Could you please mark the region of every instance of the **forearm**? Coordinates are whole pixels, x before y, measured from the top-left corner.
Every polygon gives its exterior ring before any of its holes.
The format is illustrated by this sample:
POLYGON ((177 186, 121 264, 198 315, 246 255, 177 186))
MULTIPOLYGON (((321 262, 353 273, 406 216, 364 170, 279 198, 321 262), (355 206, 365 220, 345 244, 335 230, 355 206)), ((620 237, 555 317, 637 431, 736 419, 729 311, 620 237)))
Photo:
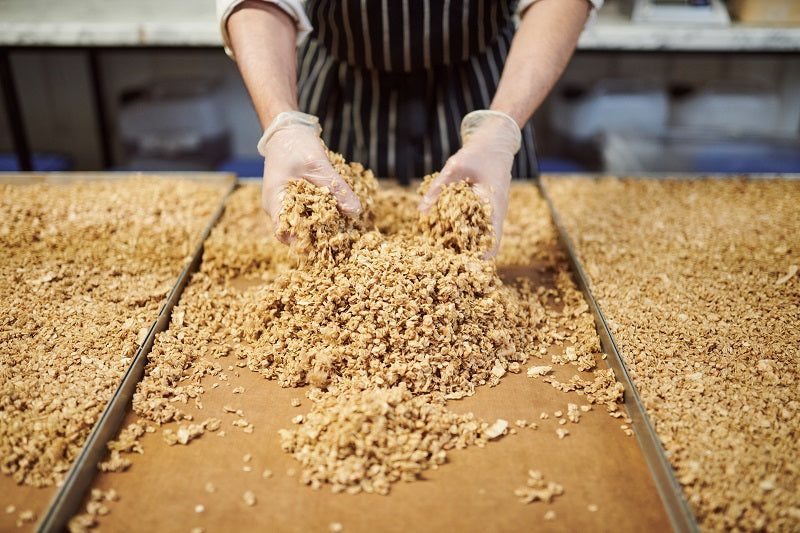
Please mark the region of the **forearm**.
POLYGON ((538 0, 523 13, 519 27, 514 37, 497 90, 491 104, 490 109, 503 112, 511 116, 520 127, 524 126, 545 98, 565 68, 575 48, 590 11, 590 3, 586 0, 538 0))
POLYGON ((265 130, 279 112, 297 110, 297 87, 296 40, 297 32, 294 21, 279 8, 271 4, 258 1, 241 3, 228 19, 227 27, 237 64, 262 126, 265 130))

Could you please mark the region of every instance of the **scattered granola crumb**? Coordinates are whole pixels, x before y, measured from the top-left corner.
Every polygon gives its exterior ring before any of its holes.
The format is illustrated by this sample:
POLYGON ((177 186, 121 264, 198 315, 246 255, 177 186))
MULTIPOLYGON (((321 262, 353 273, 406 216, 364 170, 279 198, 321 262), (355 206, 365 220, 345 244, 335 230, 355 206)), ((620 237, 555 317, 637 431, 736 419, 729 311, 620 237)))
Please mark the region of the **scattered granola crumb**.
POLYGON ((292 398, 291 401, 291 406, 294 407, 299 407, 301 404, 301 400, 298 398, 292 398))
POLYGON ((541 472, 534 470, 529 470, 526 486, 515 490, 514 494, 518 497, 520 502, 526 504, 536 501, 540 501, 546 503, 551 503, 554 498, 563 494, 563 487, 555 482, 545 482, 541 472))
POLYGON ((162 431, 163 440, 170 446, 178 444, 185 445, 203 434, 205 430, 204 424, 191 424, 184 426, 179 426, 177 430, 166 428, 162 431))
POLYGON ((245 453, 247 454, 244 454, 242 460, 246 463, 251 461, 253 456, 249 453, 245 453))
POLYGON ((339 533, 343 531, 343 527, 342 523, 334 522, 329 525, 329 531, 332 533, 339 533))
POLYGON ((97 525, 97 520, 95 515, 85 513, 76 515, 70 519, 67 525, 67 529, 72 533, 86 533, 97 525))
POLYGON ((567 418, 570 422, 574 423, 578 423, 580 420, 580 411, 577 404, 569 403, 567 413, 567 418))
POLYGON ((268 479, 272 477, 274 475, 273 474, 272 470, 268 469, 265 469, 262 473, 262 478, 264 479, 268 479))
POLYGON ((203 422, 203 425, 207 431, 214 432, 221 428, 222 421, 217 418, 210 418, 203 422))
POLYGON ((25 510, 20 512, 16 521, 17 528, 22 527, 26 524, 34 522, 36 519, 36 513, 31 510, 25 510))
POLYGON ((587 510, 590 512, 597 512, 598 510, 598 506, 594 504, 590 504, 587 506, 587 510))
POLYGON ((555 511, 551 510, 549 510, 545 513, 544 518, 544 520, 549 521, 555 520, 556 519, 556 515, 555 511))
POLYGON ((199 504, 194 507, 195 514, 196 513, 202 513, 206 510, 205 509, 204 505, 200 504, 199 504))
POLYGON ((247 490, 249 491, 244 492, 243 497, 244 500, 247 506, 255 506, 257 502, 255 494, 251 491, 247 490))
POLYGON ((490 426, 483 431, 484 436, 489 439, 494 439, 504 434, 508 426, 508 422, 502 419, 498 419, 490 426))
POLYGON ((527 376, 530 377, 543 376, 547 374, 552 371, 552 366, 533 366, 528 368, 527 372, 527 376))
POLYGON ((234 388, 230 391, 234 394, 241 394, 245 392, 245 388, 242 386, 238 386, 234 388))
POLYGON ((216 488, 214 484, 213 483, 209 481, 208 483, 207 481, 204 487, 206 492, 210 493, 214 493, 216 492, 216 488))
POLYGON ((562 428, 556 428, 556 430, 555 431, 559 439, 563 439, 564 438, 570 434, 569 430, 562 428))

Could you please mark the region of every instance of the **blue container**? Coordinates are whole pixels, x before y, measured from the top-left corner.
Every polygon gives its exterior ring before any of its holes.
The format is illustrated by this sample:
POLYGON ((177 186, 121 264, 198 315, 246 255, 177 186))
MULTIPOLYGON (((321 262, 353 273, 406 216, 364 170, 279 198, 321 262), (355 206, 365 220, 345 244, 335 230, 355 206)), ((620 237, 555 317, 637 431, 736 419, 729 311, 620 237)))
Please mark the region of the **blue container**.
POLYGON ((239 177, 262 177, 264 169, 264 159, 259 157, 239 157, 229 159, 220 164, 215 170, 222 172, 228 172, 236 174, 239 177))
POLYGON ((796 145, 760 143, 754 142, 731 142, 710 145, 697 152, 693 162, 694 171, 702 172, 735 173, 800 173, 800 146, 796 145))
MULTIPOLYGON (((32 163, 33 171, 42 172, 51 172, 68 171, 72 170, 72 161, 68 156, 57 154, 49 154, 37 153, 32 155, 32 163)), ((0 171, 9 172, 19 172, 21 169, 15 154, 2 153, 0 156, 0 171)))

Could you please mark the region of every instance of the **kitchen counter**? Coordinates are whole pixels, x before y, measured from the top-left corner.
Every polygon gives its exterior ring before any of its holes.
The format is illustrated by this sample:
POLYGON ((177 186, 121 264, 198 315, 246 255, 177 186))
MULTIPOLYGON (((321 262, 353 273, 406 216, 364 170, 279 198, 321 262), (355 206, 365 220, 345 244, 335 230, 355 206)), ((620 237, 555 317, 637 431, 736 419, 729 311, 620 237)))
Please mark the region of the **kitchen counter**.
MULTIPOLYGON (((139 0, 135 2, 115 2, 96 0, 54 3, 43 0, 0 0, 0 46, 14 47, 25 46, 132 47, 141 46, 164 47, 219 47, 221 43, 213 2, 139 0)), ((579 50, 678 51, 762 52, 800 52, 800 27, 759 27, 734 24, 729 27, 711 27, 662 24, 632 24, 626 14, 620 13, 612 2, 601 11, 597 20, 586 29, 579 42, 579 50)))

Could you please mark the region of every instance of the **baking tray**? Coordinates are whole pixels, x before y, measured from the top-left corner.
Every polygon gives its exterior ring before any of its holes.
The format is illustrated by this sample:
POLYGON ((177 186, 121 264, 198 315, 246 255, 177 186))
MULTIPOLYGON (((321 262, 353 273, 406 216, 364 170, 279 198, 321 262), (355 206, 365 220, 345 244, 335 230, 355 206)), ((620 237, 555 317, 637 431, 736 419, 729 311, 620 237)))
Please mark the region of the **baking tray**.
MULTIPOLYGON (((246 369, 225 380, 226 387, 213 388, 213 377, 204 377, 203 409, 190 412, 197 419, 210 416, 234 417, 223 413, 225 404, 243 407, 257 434, 251 436, 232 430, 222 439, 211 435, 183 447, 168 447, 158 434, 145 434, 140 442, 146 450, 125 473, 96 474, 93 486, 102 490, 114 488, 124 501, 101 520, 99 527, 114 530, 136 523, 138 528, 180 532, 201 522, 206 529, 305 531, 326 529, 335 522, 343 523, 346 531, 448 531, 465 530, 508 531, 529 523, 554 532, 596 528, 600 524, 614 524, 618 530, 666 530, 671 525, 637 441, 623 433, 601 408, 588 412, 567 440, 560 440, 551 435, 557 419, 539 421, 538 414, 563 409, 570 397, 542 382, 534 392, 531 380, 523 374, 507 375, 498 387, 481 389, 474 397, 452 402, 449 407, 458 412, 471 412, 483 419, 536 419, 541 429, 491 443, 492 452, 469 448, 453 454, 451 465, 426 472, 417 483, 397 483, 390 498, 366 494, 336 495, 327 490, 315 491, 301 485, 287 472, 298 467, 294 459, 282 451, 274 434, 299 412, 289 401, 303 395, 304 389, 285 389, 246 369), (513 478, 524 484, 527 468, 542 468, 547 475, 569 487, 569 496, 545 506, 521 506, 512 495, 513 478), (243 489, 254 488, 259 504, 248 508, 240 501, 243 489), (243 473, 241 455, 251 451, 254 473, 243 473), (557 510, 559 521, 542 522, 546 510, 557 510), (259 481, 262 468, 268 467, 276 474, 268 481, 259 481), (211 480, 217 488, 212 496, 202 489, 211 480), (246 393, 229 396, 234 386, 243 385, 246 393), (542 459, 548 457, 561 457, 557 467, 542 459), (599 509, 587 511, 587 503, 599 503, 599 509), (204 509, 200 514, 194 510, 199 503, 204 509)), ((556 378, 566 380, 576 373, 572 368, 557 368, 556 378)), ((511 266, 504 277, 512 280, 527 273, 511 266)), ((135 415, 129 411, 125 424, 136 420, 135 415)))
MULTIPOLYGON (((699 528, 661 443, 649 418, 602 311, 592 293, 588 278, 583 269, 573 245, 562 223, 549 194, 543 179, 538 179, 539 188, 548 205, 562 245, 566 252, 577 282, 593 314, 603 350, 609 355, 608 363, 625 389, 624 400, 624 408, 632 422, 631 426, 642 450, 656 484, 674 530, 680 532, 697 532, 699 528)), ((624 176, 633 179, 700 179, 697 174, 653 173, 645 175, 624 176)), ((560 176, 566 178, 597 179, 608 176, 607 174, 565 174, 560 176)), ((728 178, 741 177, 728 175, 706 175, 702 177, 728 178)), ((775 177, 775 175, 752 175, 756 179, 763 179, 775 177)))
MULTIPOLYGON (((646 411, 604 316, 591 291, 588 279, 581 265, 574 247, 561 221, 558 213, 549 195, 543 179, 538 179, 538 185, 549 207, 560 238, 580 287, 594 316, 603 349, 610 355, 609 363, 625 388, 625 408, 632 421, 632 427, 643 451, 675 531, 698 531, 697 522, 685 498, 684 493, 646 411)), ((652 172, 648 173, 627 173, 615 177, 608 173, 581 173, 545 174, 555 179, 562 178, 595 180, 607 177, 636 180, 658 180, 695 181, 705 179, 732 180, 772 180, 777 179, 800 180, 800 173, 743 173, 739 174, 719 173, 652 172)))
POLYGON ((38 184, 63 185, 80 182, 123 181, 136 177, 154 177, 168 179, 195 180, 220 186, 223 190, 223 197, 201 235, 199 241, 179 275, 175 284, 166 299, 113 396, 105 408, 68 472, 62 484, 55 493, 36 527, 37 531, 62 531, 79 506, 83 494, 93 479, 97 464, 105 455, 107 442, 115 435, 127 406, 143 373, 148 353, 158 332, 166 328, 171 312, 191 274, 198 268, 202 254, 202 246, 212 227, 221 214, 226 199, 235 186, 235 178, 232 174, 204 172, 130 173, 98 172, 74 173, 68 172, 34 173, 0 173, 0 184, 27 186, 38 184))
POLYGON ((30 172, 26 173, 14 172, 0 172, 0 184, 17 185, 30 185, 39 184, 62 185, 73 183, 104 181, 123 181, 133 178, 156 178, 190 180, 194 180, 222 186, 233 187, 236 181, 234 175, 230 173, 210 172, 181 172, 177 171, 161 172, 116 172, 92 171, 90 172, 30 172))

